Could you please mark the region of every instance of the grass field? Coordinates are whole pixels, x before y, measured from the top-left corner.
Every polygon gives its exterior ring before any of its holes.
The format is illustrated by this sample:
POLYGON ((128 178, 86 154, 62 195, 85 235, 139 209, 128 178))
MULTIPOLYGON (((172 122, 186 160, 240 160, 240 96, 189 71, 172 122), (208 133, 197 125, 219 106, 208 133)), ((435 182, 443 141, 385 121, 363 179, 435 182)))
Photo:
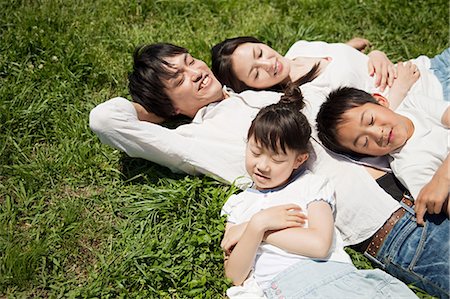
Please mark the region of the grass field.
MULTIPOLYGON (((131 68, 131 53, 137 44, 167 41, 187 47, 193 54, 209 63, 209 47, 227 37, 242 35, 255 35, 284 53, 294 41, 302 39, 336 42, 359 36, 369 39, 375 48, 385 51, 393 61, 404 60, 423 54, 433 56, 449 46, 449 3, 445 0, 426 1, 358 0, 339 1, 331 0, 266 1, 244 0, 147 1, 125 0, 83 1, 79 0, 31 1, 2 0, 0 4, 0 269, 0 297, 25 298, 97 297, 102 298, 221 298, 229 284, 223 277, 222 255, 219 245, 224 226, 218 212, 226 198, 238 189, 217 182, 209 178, 175 175, 165 168, 142 160, 128 158, 116 150, 101 144, 88 127, 88 113, 96 105, 114 96, 127 96, 127 75, 131 68)), ((352 255, 358 267, 371 267, 361 255, 352 255)))

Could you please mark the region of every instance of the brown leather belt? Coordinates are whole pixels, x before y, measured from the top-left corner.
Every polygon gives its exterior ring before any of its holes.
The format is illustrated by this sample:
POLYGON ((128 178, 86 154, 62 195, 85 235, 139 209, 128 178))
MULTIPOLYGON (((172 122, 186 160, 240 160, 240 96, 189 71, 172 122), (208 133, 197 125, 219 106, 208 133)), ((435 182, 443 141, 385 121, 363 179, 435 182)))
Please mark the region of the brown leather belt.
MULTIPOLYGON (((384 241, 400 218, 402 218, 406 211, 402 206, 391 215, 391 216, 384 224, 372 237, 368 243, 368 247, 364 250, 371 256, 376 257, 376 255, 380 249, 384 241)), ((405 204, 410 207, 413 205, 413 202, 408 199, 403 197, 401 201, 405 204)))

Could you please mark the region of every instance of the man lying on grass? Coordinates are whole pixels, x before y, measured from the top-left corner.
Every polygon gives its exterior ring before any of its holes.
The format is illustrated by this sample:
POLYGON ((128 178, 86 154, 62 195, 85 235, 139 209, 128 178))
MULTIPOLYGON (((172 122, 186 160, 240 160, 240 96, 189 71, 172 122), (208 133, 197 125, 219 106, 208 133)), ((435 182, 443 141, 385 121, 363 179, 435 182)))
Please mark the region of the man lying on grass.
MULTIPOLYGON (((134 54, 134 67, 130 77, 129 91, 135 102, 122 98, 113 98, 99 105, 90 112, 90 127, 99 137, 102 142, 125 152, 130 156, 143 158, 168 167, 173 171, 209 175, 226 182, 243 186, 250 181, 245 169, 245 158, 246 134, 252 119, 262 107, 279 101, 280 93, 264 91, 247 91, 237 94, 224 88, 203 61, 193 58, 186 49, 168 44, 155 44, 137 48, 134 54), (158 124, 183 114, 193 120, 189 123, 170 130, 158 124)), ((429 222, 424 226, 417 226, 413 212, 409 207, 403 207, 391 196, 382 189, 363 167, 341 159, 329 153, 313 140, 313 151, 308 166, 314 173, 328 177, 336 187, 336 224, 346 245, 364 244, 358 248, 364 251, 386 271, 406 282, 421 288, 434 295, 446 297, 449 291, 448 281, 449 263, 449 221, 444 217, 438 222, 429 222), (380 239, 381 227, 384 233, 380 239)), ((305 107, 302 112, 310 119, 314 119, 317 109, 305 107)), ((324 96, 304 89, 304 98, 324 96)))

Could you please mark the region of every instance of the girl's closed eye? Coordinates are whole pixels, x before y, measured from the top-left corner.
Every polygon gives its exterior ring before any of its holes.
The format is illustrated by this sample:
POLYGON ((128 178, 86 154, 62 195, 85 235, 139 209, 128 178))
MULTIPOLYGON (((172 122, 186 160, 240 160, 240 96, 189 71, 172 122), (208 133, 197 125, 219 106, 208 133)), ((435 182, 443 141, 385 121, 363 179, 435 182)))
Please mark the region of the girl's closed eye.
POLYGON ((372 114, 369 122, 369 126, 373 125, 374 123, 374 118, 372 114))
POLYGON ((260 58, 261 58, 263 53, 262 49, 259 49, 259 53, 257 57, 260 58))

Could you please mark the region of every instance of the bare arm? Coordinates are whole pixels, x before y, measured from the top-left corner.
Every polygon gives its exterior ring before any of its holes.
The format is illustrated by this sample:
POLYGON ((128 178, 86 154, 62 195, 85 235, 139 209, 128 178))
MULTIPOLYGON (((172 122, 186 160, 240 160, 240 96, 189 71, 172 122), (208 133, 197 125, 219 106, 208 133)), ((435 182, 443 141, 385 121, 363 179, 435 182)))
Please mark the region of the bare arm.
POLYGON ((379 87, 382 92, 387 86, 391 87, 396 77, 396 71, 392 62, 388 58, 384 52, 377 50, 373 50, 368 55, 369 59, 368 66, 368 71, 370 76, 375 76, 375 87, 379 87))
POLYGON ((265 241, 286 251, 297 254, 314 258, 325 258, 328 254, 333 240, 334 226, 334 222, 331 208, 328 203, 321 201, 309 203, 308 210, 308 228, 289 228, 273 232, 267 235, 265 241))
POLYGON ((441 119, 441 123, 447 128, 450 128, 450 105, 445 111, 441 119))
POLYGON ((405 63, 399 62, 397 65, 397 77, 394 81, 393 85, 389 91, 388 100, 389 98, 390 109, 394 110, 400 105, 413 85, 420 77, 420 73, 417 68, 417 66, 410 62, 405 63))
MULTIPOLYGON (((255 214, 248 223, 242 236, 232 251, 230 255, 226 257, 224 265, 226 276, 232 280, 234 285, 240 285, 247 277, 254 262, 257 250, 264 236, 264 233, 269 230, 277 230, 289 227, 296 227, 301 226, 300 219, 297 205, 293 204, 287 204, 273 207, 261 211, 255 214)), ((230 228, 227 224, 227 230, 230 228)))
POLYGON ((424 223, 423 217, 426 211, 431 214, 436 214, 442 211, 444 202, 449 199, 450 183, 450 155, 448 155, 436 172, 429 183, 426 184, 421 190, 415 202, 415 208, 417 223, 423 225, 424 223))
POLYGON ((366 39, 358 37, 356 37, 346 42, 346 44, 362 52, 364 52, 368 46, 369 47, 371 45, 370 41, 366 39))

